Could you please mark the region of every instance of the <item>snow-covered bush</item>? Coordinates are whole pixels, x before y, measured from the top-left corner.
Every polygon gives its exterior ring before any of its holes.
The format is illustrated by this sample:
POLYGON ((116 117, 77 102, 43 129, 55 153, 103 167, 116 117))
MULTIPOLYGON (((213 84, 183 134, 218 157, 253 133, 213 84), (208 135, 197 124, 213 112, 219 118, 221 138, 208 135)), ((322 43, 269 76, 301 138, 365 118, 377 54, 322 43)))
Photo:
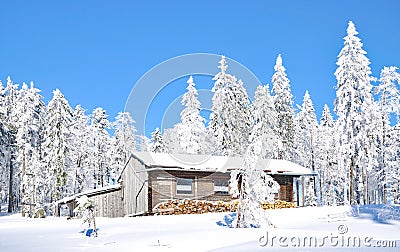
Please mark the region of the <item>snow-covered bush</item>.
POLYGON ((97 237, 97 233, 95 220, 94 211, 94 206, 93 201, 92 201, 85 195, 77 199, 78 206, 74 209, 74 211, 77 215, 81 217, 82 221, 82 225, 88 224, 87 225, 87 229, 93 228, 93 232, 95 237, 97 237))

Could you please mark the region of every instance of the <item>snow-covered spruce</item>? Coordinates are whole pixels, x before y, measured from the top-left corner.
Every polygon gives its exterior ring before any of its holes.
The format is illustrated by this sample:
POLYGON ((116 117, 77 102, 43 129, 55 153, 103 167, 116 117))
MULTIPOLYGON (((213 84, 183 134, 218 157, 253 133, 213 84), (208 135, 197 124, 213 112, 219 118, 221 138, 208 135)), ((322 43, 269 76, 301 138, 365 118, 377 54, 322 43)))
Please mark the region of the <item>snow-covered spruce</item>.
POLYGON ((212 91, 214 94, 212 100, 212 111, 210 116, 209 129, 214 141, 215 145, 213 154, 222 155, 243 155, 248 144, 248 137, 252 124, 251 112, 249 106, 249 98, 241 80, 237 80, 235 76, 226 73, 227 67, 225 56, 222 56, 218 67, 221 71, 214 76, 215 83, 212 91))
MULTIPOLYGON (((314 173, 316 170, 316 166, 319 147, 320 143, 318 133, 318 123, 312 101, 308 91, 306 91, 300 111, 296 114, 294 122, 295 123, 294 146, 293 157, 295 162, 305 167, 310 168, 314 173)), ((316 192, 320 190, 320 182, 319 184, 320 175, 315 177, 310 177, 304 178, 307 186, 305 188, 305 206, 313 206, 317 204, 316 192)))
POLYGON ((44 178, 47 185, 46 199, 44 200, 49 203, 69 195, 67 184, 67 178, 68 174, 71 174, 72 162, 70 154, 71 146, 71 137, 70 127, 73 123, 73 111, 68 102, 60 90, 56 89, 53 93, 53 97, 47 106, 46 121, 46 126, 44 136, 45 141, 43 147, 44 157, 43 157, 45 172, 48 175, 44 178))
POLYGON ((344 45, 338 56, 337 67, 335 74, 337 81, 336 90, 335 111, 337 116, 335 132, 339 135, 337 146, 338 148, 338 170, 346 174, 343 186, 343 195, 342 202, 353 204, 358 203, 366 204, 368 200, 368 184, 366 180, 376 161, 376 152, 373 151, 374 127, 376 122, 372 120, 374 116, 373 105, 372 87, 371 82, 375 78, 371 77, 370 62, 366 56, 366 52, 363 50, 361 41, 357 36, 357 31, 352 21, 348 22, 347 34, 344 38, 344 45))
POLYGON ((162 134, 159 129, 157 127, 155 131, 151 133, 152 138, 151 139, 151 143, 150 148, 151 152, 160 153, 168 153, 168 149, 165 142, 164 141, 162 134))
POLYGON ((255 138, 260 138, 263 146, 261 152, 260 157, 265 159, 270 158, 278 158, 278 153, 279 147, 281 143, 280 139, 277 133, 277 128, 278 124, 277 119, 277 115, 273 101, 273 99, 269 92, 269 85, 263 86, 258 86, 256 90, 254 100, 251 107, 252 112, 254 120, 254 126, 252 133, 255 138))
POLYGON ((282 144, 279 145, 278 154, 278 158, 283 159, 291 160, 294 137, 294 119, 293 96, 291 92, 290 82, 287 76, 285 67, 283 66, 282 59, 281 55, 279 54, 276 60, 276 63, 274 67, 275 72, 272 77, 272 90, 274 104, 277 115, 277 133, 279 137, 282 144))
POLYGON ((199 154, 204 151, 203 146, 204 139, 205 135, 205 131, 204 118, 200 114, 201 107, 198 98, 198 93, 195 87, 195 84, 191 75, 187 82, 188 86, 187 91, 182 97, 181 104, 186 107, 180 112, 181 119, 181 123, 176 125, 177 129, 178 139, 180 147, 184 153, 193 154, 199 154))
POLYGON ((82 225, 86 225, 87 229, 93 229, 93 233, 96 238, 97 236, 97 230, 94 212, 94 206, 93 201, 92 201, 85 195, 77 199, 77 207, 73 210, 82 220, 82 225))

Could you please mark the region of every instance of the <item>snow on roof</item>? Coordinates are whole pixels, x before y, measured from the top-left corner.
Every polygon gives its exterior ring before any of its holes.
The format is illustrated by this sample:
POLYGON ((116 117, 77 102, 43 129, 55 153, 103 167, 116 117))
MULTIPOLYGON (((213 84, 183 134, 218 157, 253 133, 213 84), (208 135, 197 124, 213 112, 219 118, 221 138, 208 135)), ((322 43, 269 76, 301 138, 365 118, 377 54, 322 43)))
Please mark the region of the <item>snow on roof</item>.
MULTIPOLYGON (((152 168, 168 170, 190 170, 197 171, 220 172, 226 172, 237 169, 243 168, 244 164, 244 158, 242 157, 215 156, 207 155, 172 154, 166 153, 136 152, 131 155, 146 165, 147 170, 152 168)), ((294 163, 286 160, 268 159, 259 159, 256 165, 263 169, 270 175, 277 174, 298 176, 305 175, 314 175, 316 174, 309 169, 294 163)))
POLYGON ((117 190, 121 188, 121 185, 119 184, 115 184, 117 185, 112 185, 99 188, 86 191, 77 194, 71 195, 73 196, 65 197, 55 202, 55 204, 63 204, 74 200, 80 197, 85 195, 87 196, 91 196, 103 193, 117 190))

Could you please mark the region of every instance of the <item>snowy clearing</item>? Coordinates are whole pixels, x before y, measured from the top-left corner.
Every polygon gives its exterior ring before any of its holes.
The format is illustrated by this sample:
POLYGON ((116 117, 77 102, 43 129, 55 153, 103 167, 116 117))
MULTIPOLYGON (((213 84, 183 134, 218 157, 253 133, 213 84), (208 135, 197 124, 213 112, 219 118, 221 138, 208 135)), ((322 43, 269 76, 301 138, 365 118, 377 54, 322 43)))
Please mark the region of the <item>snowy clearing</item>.
MULTIPOLYGON (((112 218, 97 218, 96 222, 99 229, 97 238, 85 236, 82 232, 81 220, 50 217, 43 219, 31 219, 23 218, 18 214, 0 216, 0 251, 134 251, 184 251, 190 249, 190 251, 262 251, 281 250, 283 246, 287 245, 288 249, 293 249, 297 239, 303 239, 307 237, 315 237, 318 241, 317 246, 321 244, 326 236, 322 249, 327 250, 337 247, 343 248, 340 242, 341 237, 356 237, 361 239, 361 250, 369 249, 363 243, 367 237, 371 248, 376 250, 377 246, 391 246, 388 251, 397 251, 400 246, 400 224, 399 220, 377 218, 378 213, 367 207, 361 208, 358 216, 354 216, 355 211, 348 207, 308 207, 304 208, 269 210, 271 219, 275 226, 267 230, 254 228, 246 229, 239 229, 229 228, 230 218, 235 213, 220 213, 193 215, 159 216, 112 218), (268 233, 268 245, 264 242, 268 233), (329 244, 335 245, 335 239, 338 244, 334 247, 329 244), (262 247, 259 242, 264 243, 262 247)), ((311 249, 307 246, 299 246, 304 250, 311 249)), ((311 248, 316 249, 312 243, 311 248)))

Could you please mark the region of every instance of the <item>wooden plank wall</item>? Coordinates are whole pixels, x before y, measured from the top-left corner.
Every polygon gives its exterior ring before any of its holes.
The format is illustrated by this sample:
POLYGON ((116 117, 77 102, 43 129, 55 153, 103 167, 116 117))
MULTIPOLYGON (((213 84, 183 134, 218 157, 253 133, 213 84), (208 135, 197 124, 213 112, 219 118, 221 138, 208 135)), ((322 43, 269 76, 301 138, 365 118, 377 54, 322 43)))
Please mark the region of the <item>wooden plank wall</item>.
POLYGON ((152 171, 150 175, 151 197, 151 204, 153 209, 159 202, 164 202, 170 199, 194 199, 216 201, 227 201, 231 200, 231 196, 228 194, 214 194, 214 180, 217 179, 229 180, 230 176, 229 174, 217 173, 211 173, 187 171, 152 171), (176 177, 185 178, 190 178, 194 180, 192 186, 193 190, 193 194, 176 194, 176 177))
POLYGON ((123 203, 123 209, 124 215, 128 215, 140 213, 148 211, 148 179, 147 172, 139 172, 140 170, 144 170, 145 166, 137 160, 133 158, 131 158, 124 171, 121 178, 123 203))
POLYGON ((95 209, 95 216, 98 217, 122 217, 124 216, 123 209, 123 205, 122 190, 118 190, 116 191, 110 192, 93 196, 89 197, 90 199, 94 201, 95 209))

